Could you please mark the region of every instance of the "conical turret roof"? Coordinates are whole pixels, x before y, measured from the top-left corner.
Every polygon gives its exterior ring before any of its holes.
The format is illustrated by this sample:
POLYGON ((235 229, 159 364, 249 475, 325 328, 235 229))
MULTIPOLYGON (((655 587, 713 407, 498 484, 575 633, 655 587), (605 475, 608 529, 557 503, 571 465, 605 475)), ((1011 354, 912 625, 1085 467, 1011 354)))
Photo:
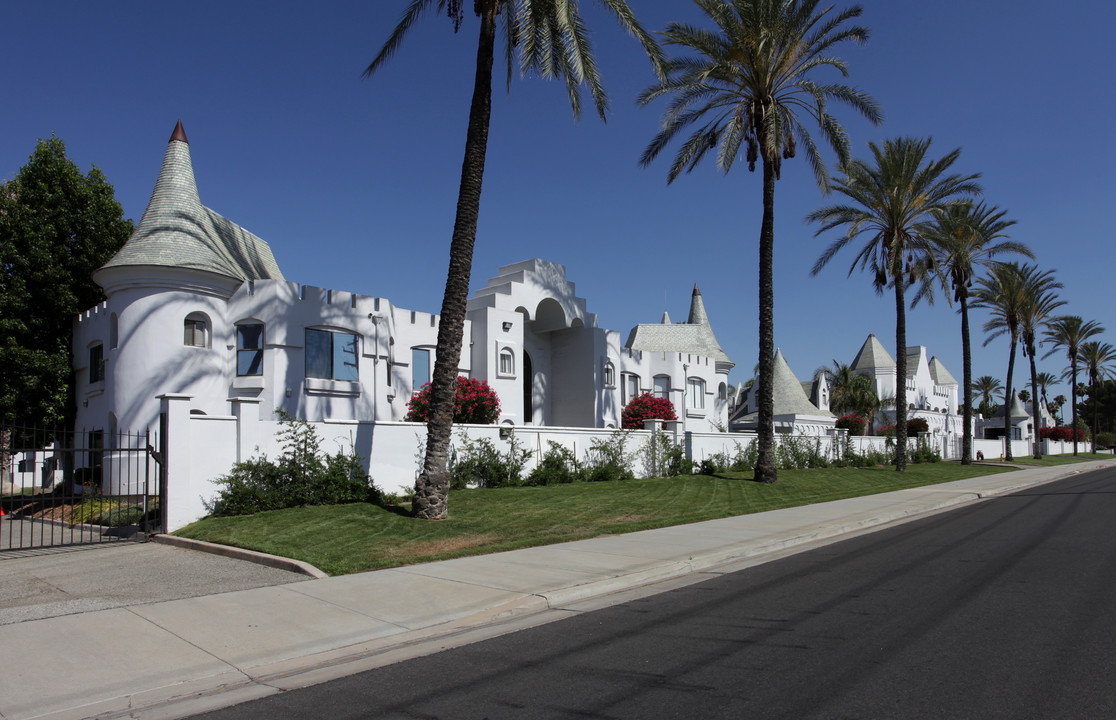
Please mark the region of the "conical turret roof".
POLYGON ((100 270, 130 266, 161 266, 205 271, 237 280, 266 279, 282 279, 282 275, 266 242, 215 212, 203 206, 200 200, 193 171, 189 145, 180 120, 170 139, 161 169, 150 201, 140 222, 125 245, 100 270))
POLYGON ((721 347, 714 334, 708 319, 700 291, 695 283, 688 319, 686 323, 671 323, 668 314, 664 312, 661 323, 652 324, 639 324, 631 332, 625 346, 637 350, 660 352, 677 352, 698 354, 713 358, 717 362, 727 365, 731 368, 733 364, 721 347))
POLYGON ((896 368, 896 363, 873 333, 871 332, 852 363, 851 370, 856 371, 883 369, 892 369, 896 368))

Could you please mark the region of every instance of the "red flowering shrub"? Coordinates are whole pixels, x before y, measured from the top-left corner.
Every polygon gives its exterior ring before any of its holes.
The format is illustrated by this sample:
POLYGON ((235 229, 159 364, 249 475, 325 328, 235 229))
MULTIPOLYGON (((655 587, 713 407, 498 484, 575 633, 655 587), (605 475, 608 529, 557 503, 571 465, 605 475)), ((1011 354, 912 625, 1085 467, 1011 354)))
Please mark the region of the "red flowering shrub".
MULTIPOLYGON (((1047 439, 1055 441, 1072 442, 1074 438, 1074 432, 1070 427, 1064 426, 1059 426, 1055 427, 1043 427, 1040 431, 1040 438, 1045 440, 1047 439)), ((1085 432, 1079 428, 1076 432, 1078 442, 1085 441, 1085 432)))
POLYGON ((838 419, 835 424, 837 428, 849 430, 849 436, 861 436, 865 435, 866 423, 865 419, 855 414, 848 414, 838 419))
POLYGON ((889 424, 883 426, 876 429, 876 434, 879 436, 890 437, 894 437, 896 434, 896 424, 889 424))
MULTIPOLYGON (((475 424, 495 424, 500 413, 500 403, 496 392, 485 381, 463 377, 458 377, 453 422, 475 424)), ((404 420, 414 422, 428 422, 431 412, 431 383, 427 383, 408 401, 408 412, 404 420)))
POLYGON ((907 433, 909 437, 914 437, 921 433, 929 432, 928 421, 924 418, 912 418, 907 421, 907 433))
POLYGON ((644 421, 650 419, 673 420, 677 419, 673 404, 667 398, 657 398, 648 393, 643 393, 630 401, 628 405, 622 410, 622 428, 627 429, 645 429, 644 421))

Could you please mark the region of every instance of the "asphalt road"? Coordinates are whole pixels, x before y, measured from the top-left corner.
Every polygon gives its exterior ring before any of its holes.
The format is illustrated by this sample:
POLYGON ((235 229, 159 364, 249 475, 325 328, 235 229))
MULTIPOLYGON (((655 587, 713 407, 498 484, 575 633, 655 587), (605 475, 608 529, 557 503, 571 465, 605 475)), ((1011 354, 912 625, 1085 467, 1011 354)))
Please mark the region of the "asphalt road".
POLYGON ((1116 614, 1111 612, 1116 596, 1116 470, 1105 470, 981 503, 682 588, 449 651, 199 716, 206 718, 676 718, 1116 718, 1116 614))

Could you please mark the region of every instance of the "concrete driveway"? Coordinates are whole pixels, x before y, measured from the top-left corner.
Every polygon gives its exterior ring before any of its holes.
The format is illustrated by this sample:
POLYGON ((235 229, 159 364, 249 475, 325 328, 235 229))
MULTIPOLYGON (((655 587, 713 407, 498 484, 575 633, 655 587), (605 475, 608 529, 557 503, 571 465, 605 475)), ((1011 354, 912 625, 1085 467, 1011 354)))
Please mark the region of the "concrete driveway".
POLYGON ((265 566, 243 560, 160 544, 129 541, 120 541, 99 545, 0 551, 0 625, 98 610, 195 597, 309 580, 307 575, 265 566))

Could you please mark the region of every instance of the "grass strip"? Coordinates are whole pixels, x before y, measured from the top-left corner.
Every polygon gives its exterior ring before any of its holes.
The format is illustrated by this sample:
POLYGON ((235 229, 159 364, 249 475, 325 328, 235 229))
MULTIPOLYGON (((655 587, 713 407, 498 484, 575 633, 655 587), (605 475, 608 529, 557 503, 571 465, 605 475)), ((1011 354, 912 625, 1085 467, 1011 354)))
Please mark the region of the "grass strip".
POLYGON ((896 473, 891 467, 780 470, 778 483, 770 485, 754 482, 751 473, 730 473, 598 483, 580 483, 552 486, 452 491, 449 520, 435 522, 411 519, 404 508, 383 508, 367 504, 293 508, 243 516, 206 518, 177 531, 175 535, 260 551, 305 561, 332 575, 366 571, 688 523, 911 488, 1011 470, 1007 467, 930 463, 909 466, 906 473, 896 473))

